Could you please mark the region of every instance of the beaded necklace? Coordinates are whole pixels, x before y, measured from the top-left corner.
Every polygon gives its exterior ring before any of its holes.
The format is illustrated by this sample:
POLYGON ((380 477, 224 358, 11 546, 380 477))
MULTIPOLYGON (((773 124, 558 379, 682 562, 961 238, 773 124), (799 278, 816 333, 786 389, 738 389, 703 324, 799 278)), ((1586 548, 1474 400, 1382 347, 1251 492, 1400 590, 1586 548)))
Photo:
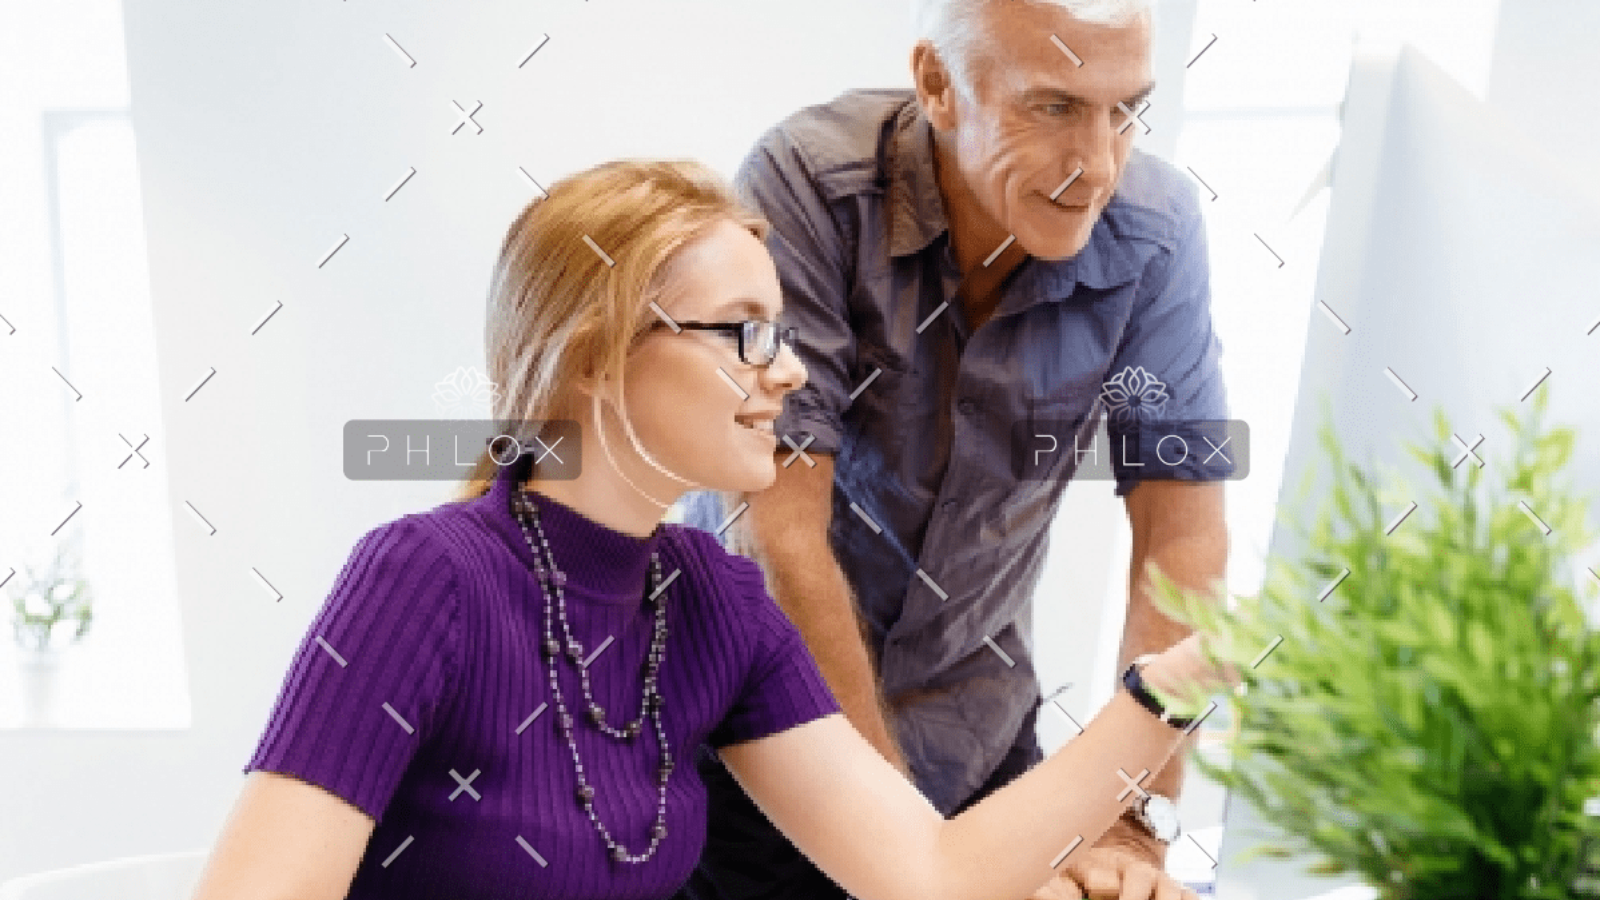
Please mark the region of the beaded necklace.
POLYGON ((574 638, 567 617, 564 590, 567 574, 558 569, 540 522, 538 507, 530 501, 525 490, 514 494, 514 511, 535 558, 535 569, 545 593, 542 651, 547 660, 552 695, 557 709, 557 721, 571 753, 578 782, 576 797, 616 862, 642 863, 651 858, 666 835, 666 789, 674 764, 661 721, 662 698, 658 688, 658 672, 664 656, 667 633, 665 596, 659 555, 652 550, 651 557, 654 590, 645 596, 645 602, 654 606, 654 629, 645 668, 639 718, 616 728, 607 721, 605 711, 594 699, 582 645, 574 638), (586 777, 573 734, 574 721, 559 687, 557 664, 564 648, 566 657, 578 668, 587 717, 602 733, 630 744, 641 731, 645 718, 650 718, 662 752, 658 775, 658 803, 648 849, 637 855, 613 838, 594 810, 595 790, 586 777), (556 638, 552 616, 559 618, 563 641, 556 638))

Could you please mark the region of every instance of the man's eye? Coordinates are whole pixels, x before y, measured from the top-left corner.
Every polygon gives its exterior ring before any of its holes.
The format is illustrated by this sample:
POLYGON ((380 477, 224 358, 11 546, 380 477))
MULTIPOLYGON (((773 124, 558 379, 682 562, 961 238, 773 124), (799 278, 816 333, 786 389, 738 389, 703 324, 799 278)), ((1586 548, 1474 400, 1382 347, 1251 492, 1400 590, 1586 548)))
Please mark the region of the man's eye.
POLYGON ((1053 116, 1064 115, 1072 110, 1071 104, 1063 103, 1044 104, 1039 109, 1049 115, 1053 116))

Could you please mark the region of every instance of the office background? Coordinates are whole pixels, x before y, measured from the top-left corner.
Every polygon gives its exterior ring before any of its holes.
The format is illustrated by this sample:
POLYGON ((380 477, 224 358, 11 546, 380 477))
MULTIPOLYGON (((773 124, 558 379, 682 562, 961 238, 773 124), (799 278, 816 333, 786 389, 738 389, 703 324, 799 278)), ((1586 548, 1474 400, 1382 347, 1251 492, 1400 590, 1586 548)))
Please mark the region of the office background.
MULTIPOLYGON (((338 465, 342 423, 353 418, 417 418, 487 411, 453 392, 482 364, 482 308, 489 269, 506 223, 548 181, 606 157, 689 155, 730 173, 756 134, 794 109, 856 86, 908 86, 909 10, 905 2, 740 3, 726 0, 482 3, 470 9, 350 0, 219 7, 183 0, 0 5, 0 498, 0 577, 47 557, 59 536, 78 530, 98 596, 95 627, 56 672, 53 725, 26 721, 16 647, 0 639, 0 878, 112 857, 209 845, 232 801, 289 657, 357 536, 376 523, 447 500, 446 484, 348 482, 338 465), (454 103, 473 109, 475 123, 455 131, 454 103)), ((1253 473, 1229 488, 1230 590, 1250 593, 1260 582, 1310 316, 1328 198, 1314 189, 1340 138, 1337 114, 1355 34, 1406 38, 1464 87, 1522 119, 1559 155, 1593 154, 1600 121, 1584 92, 1600 72, 1582 37, 1600 32, 1600 8, 1581 0, 1434 2, 1190 0, 1161 3, 1156 40, 1158 84, 1140 143, 1203 181, 1213 262, 1213 307, 1234 416, 1252 424, 1253 473)), ((1053 554, 1035 600, 1039 671, 1065 713, 1040 718, 1045 746, 1058 746, 1110 694, 1129 549, 1123 511, 1106 481, 1070 485, 1052 534, 1053 554)), ((1215 824, 1217 797, 1196 783, 1185 800, 1186 825, 1215 824)))

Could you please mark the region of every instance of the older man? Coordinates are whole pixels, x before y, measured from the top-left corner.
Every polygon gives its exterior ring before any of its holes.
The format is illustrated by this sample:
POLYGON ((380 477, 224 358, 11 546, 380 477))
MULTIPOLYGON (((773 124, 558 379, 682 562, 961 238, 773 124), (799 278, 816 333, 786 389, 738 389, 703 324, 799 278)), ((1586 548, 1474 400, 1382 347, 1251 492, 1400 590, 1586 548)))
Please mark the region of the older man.
MULTIPOLYGON (((765 135, 741 167, 736 183, 773 224, 770 241, 809 378, 778 418, 777 432, 804 446, 805 460, 784 446, 774 487, 749 498, 747 550, 762 563, 775 598, 796 623, 852 722, 947 815, 974 803, 1041 758, 1033 728, 1041 693, 1030 658, 1031 600, 1045 557, 1049 527, 1065 485, 1091 453, 1109 456, 1132 531, 1132 575, 1120 664, 1176 643, 1187 632, 1153 607, 1145 572, 1148 560, 1189 588, 1207 589, 1223 574, 1227 552, 1221 480, 1233 471, 1226 460, 1158 467, 1141 414, 1111 417, 1111 445, 1092 449, 1103 393, 1113 405, 1156 403, 1165 432, 1226 419, 1226 401, 1210 314, 1205 240, 1194 187, 1172 167, 1132 148, 1144 99, 1151 89, 1149 0, 924 0, 912 63, 915 91, 857 91, 793 115, 765 135), (1033 436, 1052 422, 1077 444, 1040 457, 1033 436), (1102 391, 1107 380, 1126 387, 1131 378, 1136 398, 1102 391)), ((708 751, 698 761, 714 800, 705 857, 685 891, 696 900, 841 897, 842 893, 769 826, 708 751)), ((1161 871, 1183 767, 1176 762, 1145 782, 1123 822, 1065 860, 1047 893, 1067 897, 1171 900, 1180 887, 1161 871)), ((689 521, 715 529, 725 513, 712 495, 696 495, 689 521)), ((1093 598, 1050 598, 1048 602, 1093 603, 1093 598)))

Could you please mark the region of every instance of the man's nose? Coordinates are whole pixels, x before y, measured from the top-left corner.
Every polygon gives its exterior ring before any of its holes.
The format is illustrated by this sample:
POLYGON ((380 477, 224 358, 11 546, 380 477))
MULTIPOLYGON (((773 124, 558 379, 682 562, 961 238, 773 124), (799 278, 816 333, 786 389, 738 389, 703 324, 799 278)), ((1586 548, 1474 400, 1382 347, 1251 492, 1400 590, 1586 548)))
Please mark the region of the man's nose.
POLYGON ((1103 189, 1109 187, 1116 170, 1116 154, 1120 136, 1117 129, 1122 123, 1123 115, 1117 107, 1113 106, 1108 113, 1093 115, 1075 131, 1076 164, 1084 170, 1079 179, 1085 188, 1103 189))

